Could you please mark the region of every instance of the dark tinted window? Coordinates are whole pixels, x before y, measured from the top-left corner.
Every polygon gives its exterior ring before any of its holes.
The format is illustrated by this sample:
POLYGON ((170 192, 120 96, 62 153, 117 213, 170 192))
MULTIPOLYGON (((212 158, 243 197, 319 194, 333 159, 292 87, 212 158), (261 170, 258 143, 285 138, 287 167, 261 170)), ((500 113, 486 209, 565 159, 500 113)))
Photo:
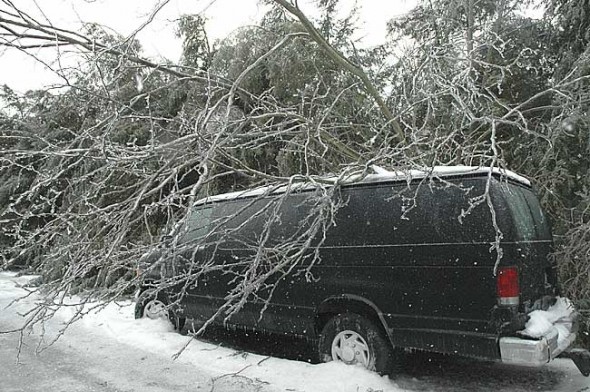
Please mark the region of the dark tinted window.
POLYGON ((255 240, 257 231, 260 230, 260 225, 256 215, 257 202, 249 199, 235 200, 220 203, 215 206, 215 219, 214 226, 217 238, 222 239, 225 244, 234 247, 241 243, 251 243, 255 240))
POLYGON ((522 190, 532 215, 535 227, 537 233, 538 239, 552 239, 550 227, 550 224, 548 220, 541 207, 538 199, 532 190, 526 189, 522 190))
POLYGON ((197 242, 203 239, 208 233, 210 229, 212 211, 212 207, 195 207, 187 218, 184 231, 181 235, 179 243, 197 242))
POLYGON ((211 219, 211 230, 215 231, 214 238, 219 239, 226 247, 239 248, 259 245, 262 241, 267 246, 272 246, 286 242, 305 241, 309 239, 307 235, 312 224, 317 222, 320 218, 321 208, 313 192, 299 192, 286 195, 281 194, 257 199, 243 199, 229 200, 214 204, 211 219))
POLYGON ((536 239, 535 222, 525 195, 528 190, 516 185, 508 184, 503 184, 504 194, 513 219, 518 239, 526 241, 536 239))
POLYGON ((263 198, 259 199, 238 199, 220 203, 215 206, 215 211, 213 215, 213 222, 212 226, 215 232, 215 236, 223 242, 225 246, 238 247, 238 248, 256 245, 267 238, 267 232, 269 235, 275 235, 281 222, 280 199, 276 198, 263 198))
POLYGON ((503 192, 513 218, 517 233, 517 239, 527 241, 541 239, 551 239, 550 227, 547 219, 542 210, 537 198, 534 194, 531 189, 512 184, 503 185, 503 192))

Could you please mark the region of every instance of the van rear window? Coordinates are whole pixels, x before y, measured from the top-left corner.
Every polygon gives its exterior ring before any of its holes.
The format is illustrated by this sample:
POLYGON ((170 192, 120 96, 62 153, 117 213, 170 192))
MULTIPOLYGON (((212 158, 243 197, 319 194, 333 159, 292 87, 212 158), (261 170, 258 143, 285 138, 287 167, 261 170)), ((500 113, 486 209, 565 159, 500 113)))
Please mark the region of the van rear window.
POLYGON ((533 218, 537 235, 537 239, 541 239, 550 240, 552 239, 550 227, 550 223, 548 219, 545 215, 542 209, 538 199, 534 193, 530 190, 526 189, 521 189, 525 197, 533 218))
MULTIPOLYGON (((517 233, 517 237, 519 240, 528 241, 537 239, 536 226, 535 220, 529 204, 527 200, 526 192, 530 194, 529 197, 535 198, 531 191, 516 185, 509 184, 503 189, 505 190, 504 194, 509 208, 513 217, 517 233)), ((540 208, 537 203, 537 208, 536 210, 540 212, 540 208)))

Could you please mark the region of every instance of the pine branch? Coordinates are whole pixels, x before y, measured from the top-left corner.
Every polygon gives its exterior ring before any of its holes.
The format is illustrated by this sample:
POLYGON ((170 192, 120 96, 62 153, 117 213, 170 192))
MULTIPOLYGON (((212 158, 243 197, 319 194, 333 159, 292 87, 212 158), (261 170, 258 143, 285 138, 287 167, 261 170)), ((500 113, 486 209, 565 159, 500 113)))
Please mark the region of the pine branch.
POLYGON ((399 142, 406 144, 405 134, 395 117, 367 75, 361 67, 351 61, 343 54, 331 45, 313 25, 309 19, 305 15, 296 5, 293 5, 286 0, 273 0, 278 4, 284 8, 290 13, 298 18, 312 39, 327 53, 329 57, 346 70, 360 79, 364 87, 371 97, 375 100, 387 122, 391 125, 399 142))

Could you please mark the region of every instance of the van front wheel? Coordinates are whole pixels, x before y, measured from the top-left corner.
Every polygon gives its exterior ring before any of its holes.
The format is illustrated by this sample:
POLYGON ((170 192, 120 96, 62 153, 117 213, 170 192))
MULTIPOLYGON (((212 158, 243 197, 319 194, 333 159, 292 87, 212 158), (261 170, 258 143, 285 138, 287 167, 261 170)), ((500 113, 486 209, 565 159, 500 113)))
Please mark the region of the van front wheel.
POLYGON ((390 343, 381 329, 377 327, 374 323, 359 315, 351 313, 337 315, 328 321, 324 327, 320 336, 318 351, 321 360, 325 362, 333 361, 339 361, 349 364, 359 364, 368 369, 383 374, 391 374, 394 364, 394 354, 390 343))
POLYGON ((174 329, 180 331, 184 326, 185 322, 185 318, 178 316, 176 312, 169 308, 167 297, 162 292, 155 296, 150 292, 146 290, 140 294, 137 300, 135 308, 135 319, 146 318, 154 319, 163 318, 168 318, 173 325, 174 329))

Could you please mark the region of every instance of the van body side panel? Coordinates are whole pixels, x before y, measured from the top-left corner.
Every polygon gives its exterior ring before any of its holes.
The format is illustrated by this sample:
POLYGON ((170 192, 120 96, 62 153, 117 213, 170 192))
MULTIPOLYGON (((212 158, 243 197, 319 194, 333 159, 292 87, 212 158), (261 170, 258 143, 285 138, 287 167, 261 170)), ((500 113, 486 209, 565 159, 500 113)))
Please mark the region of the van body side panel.
POLYGON ((308 334, 314 318, 313 308, 319 306, 325 298, 342 295, 359 296, 372 302, 382 311, 397 345, 447 352, 448 340, 460 333, 475 340, 478 335, 487 342, 492 341, 493 329, 489 322, 491 312, 496 302, 493 269, 495 254, 489 251, 495 235, 492 227, 482 227, 486 205, 474 207, 461 224, 458 220, 461 210, 469 208, 469 198, 478 196, 478 191, 482 192, 482 180, 478 179, 455 185, 450 193, 447 185, 435 184, 408 187, 404 184, 367 186, 343 188, 339 197, 347 204, 338 213, 335 227, 330 230, 327 241, 321 248, 321 262, 312 269, 314 282, 307 282, 300 276, 282 283, 277 290, 261 322, 267 329, 282 332, 284 327, 308 334), (420 330, 433 338, 429 340, 421 338, 420 330), (435 338, 437 330, 441 338, 435 338), (449 214, 448 208, 455 209, 449 214), (465 203, 458 203, 457 198, 465 203))
POLYGON ((451 325, 455 330, 480 331, 485 330, 490 312, 496 302, 493 269, 495 254, 489 251, 495 235, 485 203, 477 205, 459 222, 459 215, 470 208, 470 199, 480 196, 485 190, 485 181, 466 179, 459 183, 448 184, 435 181, 413 184, 409 187, 405 184, 384 185, 343 189, 342 196, 349 204, 340 212, 338 223, 331 237, 331 246, 324 250, 322 268, 336 267, 324 283, 328 291, 341 287, 357 288, 357 295, 368 296, 385 313, 391 315, 392 328, 415 328, 438 329, 443 319, 447 330, 451 325))
POLYGON ((323 249, 322 265, 316 268, 322 286, 327 292, 335 294, 354 294, 371 300, 381 311, 390 315, 392 319, 399 320, 391 327, 408 328, 435 328, 440 325, 440 320, 444 319, 446 324, 460 329, 465 328, 467 323, 480 330, 486 327, 489 316, 480 309, 491 309, 495 304, 495 283, 490 266, 473 267, 472 262, 489 256, 485 253, 477 254, 477 245, 447 245, 426 246, 418 248, 411 246, 388 247, 384 246, 369 247, 348 247, 323 249), (470 253, 473 258, 462 263, 454 259, 448 260, 458 249, 470 253), (356 263, 340 267, 332 263, 353 255, 356 263))
MULTIPOLYGON (((494 269, 496 254, 490 250, 496 234, 491 222, 491 216, 486 202, 475 204, 474 199, 485 193, 485 182, 480 179, 464 179, 458 183, 447 184, 435 183, 378 185, 344 188, 340 195, 347 204, 338 214, 336 227, 329 233, 327 244, 322 249, 322 263, 314 269, 319 279, 315 289, 330 295, 348 294, 367 298, 379 308, 387 322, 394 345, 450 353, 458 350, 466 355, 493 358, 499 357, 496 331, 489 318, 496 303, 494 269), (460 222, 459 217, 463 211, 468 211, 460 222)), ((315 291, 309 288, 308 294, 315 291)))

